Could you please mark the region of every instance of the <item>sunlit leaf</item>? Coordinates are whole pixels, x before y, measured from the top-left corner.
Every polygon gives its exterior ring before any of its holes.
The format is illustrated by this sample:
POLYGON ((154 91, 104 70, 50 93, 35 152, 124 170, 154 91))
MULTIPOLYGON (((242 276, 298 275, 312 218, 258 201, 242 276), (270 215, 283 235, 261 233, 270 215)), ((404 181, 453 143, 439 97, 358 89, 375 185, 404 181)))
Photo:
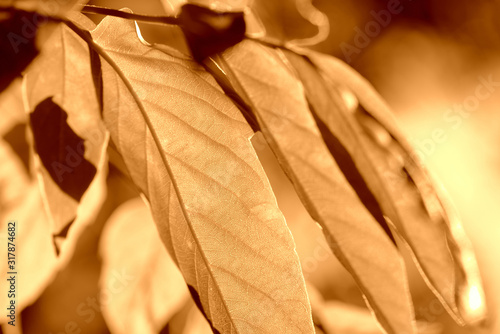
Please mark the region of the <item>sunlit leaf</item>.
POLYGON ((169 321, 168 328, 168 334, 189 334, 193 333, 202 334, 214 334, 209 324, 206 319, 193 301, 189 300, 177 314, 169 321))
POLYGON ((113 68, 104 62, 104 119, 134 181, 148 197, 161 237, 181 269, 192 295, 216 332, 225 333, 261 331, 268 332, 313 333, 310 309, 298 259, 290 233, 279 210, 266 177, 249 140, 252 131, 238 110, 224 94, 210 75, 198 64, 166 48, 159 50, 141 43, 137 37, 133 24, 119 19, 107 18, 91 33, 113 68))
POLYGON ((104 305, 112 300, 120 287, 126 286, 130 281, 127 272, 119 270, 115 272, 116 281, 99 287, 99 280, 102 267, 98 250, 102 229, 115 208, 124 202, 139 195, 137 190, 124 180, 122 176, 114 168, 110 168, 109 174, 98 174, 98 182, 93 183, 84 197, 89 196, 88 201, 84 198, 79 208, 79 213, 75 222, 68 233, 67 239, 62 246, 57 265, 56 275, 37 300, 22 312, 21 316, 24 333, 55 333, 76 331, 80 329, 82 333, 101 333, 107 329, 103 316, 104 305))
POLYGON ((25 113, 21 95, 21 79, 20 79, 13 82, 5 91, 0 94, 0 108, 2 115, 0 122, 0 134, 2 137, 6 135, 14 127, 19 124, 24 124, 28 121, 25 113))
POLYGON ((302 86, 285 64, 279 52, 250 41, 245 41, 212 60, 217 66, 206 62, 221 82, 229 82, 232 86, 225 89, 234 90, 245 99, 246 104, 255 114, 263 133, 286 173, 292 181, 298 193, 313 219, 321 224, 331 249, 354 277, 382 326, 390 333, 414 333, 413 309, 408 289, 404 267, 395 245, 362 204, 336 164, 325 143, 307 104, 302 86))
MULTIPOLYGON (((255 0, 160 0, 168 15, 175 16, 181 13, 180 17, 184 30, 190 32, 196 32, 198 48, 192 48, 195 52, 195 58, 204 59, 196 55, 207 55, 206 50, 229 46, 233 43, 234 36, 240 36, 240 32, 235 35, 228 34, 229 30, 220 28, 226 26, 229 18, 236 22, 235 18, 239 18, 244 15, 244 24, 237 27, 243 27, 243 32, 252 37, 261 38, 281 44, 292 42, 295 45, 314 45, 324 40, 329 32, 329 24, 327 16, 316 8, 310 0, 287 0, 277 1, 255 0)), ((188 35, 188 40, 194 38, 188 35)), ((239 30, 232 29, 233 33, 239 30)))
MULTIPOLYGON (((326 80, 335 83, 329 85, 331 101, 330 108, 318 109, 330 130, 338 136, 349 151, 362 175, 387 216, 392 220, 401 236, 409 245, 428 284, 458 323, 474 323, 483 320, 486 315, 483 292, 477 265, 473 251, 456 214, 446 198, 432 180, 413 149, 397 125, 388 107, 367 81, 345 64, 335 58, 308 52, 308 56, 321 71, 326 80), (355 113, 347 114, 335 90, 347 89, 359 100, 360 106, 355 113)), ((317 86, 309 91, 317 91, 317 86)))
POLYGON ((26 94, 30 111, 30 124, 38 160, 40 162, 38 171, 42 189, 46 197, 46 203, 53 226, 53 234, 64 236, 69 225, 75 218, 79 202, 99 171, 99 166, 103 157, 101 153, 106 143, 106 131, 100 115, 100 104, 94 83, 90 53, 87 45, 66 26, 60 25, 45 45, 40 56, 29 69, 26 75, 26 94))
MULTIPOLYGON (((0 243, 2 247, 0 251, 2 258, 7 259, 7 247, 9 242, 15 245, 15 259, 14 270, 7 267, 8 262, 4 261, 0 265, 0 271, 3 277, 7 277, 7 273, 12 271, 22 273, 31 279, 18 280, 17 291, 23 291, 16 297, 18 313, 37 298, 53 275, 56 263, 56 256, 50 233, 49 222, 43 211, 42 200, 36 183, 32 182, 26 174, 21 162, 9 146, 4 141, 0 141, 0 229, 0 243), (9 221, 15 221, 16 232, 14 240, 9 240, 7 225, 9 221), (34 246, 38 252, 33 253, 34 246)), ((1 294, 0 301, 3 305, 9 304, 8 293, 1 294)), ((9 291, 8 282, 4 278, 0 283, 0 287, 5 291, 9 291)), ((11 320, 2 314, 0 322, 4 323, 11 320)))
POLYGON ((0 136, 7 142, 22 161, 26 171, 31 178, 30 149, 26 134, 27 124, 27 116, 25 112, 22 97, 22 79, 17 79, 3 92, 0 95, 0 109, 1 113, 0 126, 0 136))
POLYGON ((313 6, 313 0, 285 0, 279 1, 255 0, 250 3, 251 12, 263 27, 265 37, 269 40, 274 40, 280 42, 291 42, 295 44, 308 45, 314 45, 324 40, 327 36, 329 32, 329 23, 326 15, 313 6))
POLYGON ((102 312, 110 330, 114 333, 127 333, 156 334, 162 329, 173 314, 179 310, 189 297, 189 293, 182 276, 178 269, 168 254, 160 239, 149 209, 139 197, 123 204, 115 211, 106 224, 101 237, 100 246, 100 253, 103 262, 100 281, 100 285, 104 287, 111 287, 113 295, 109 302, 102 304, 102 312), (124 272, 131 280, 125 285, 117 280, 117 276, 124 272))
MULTIPOLYGON (((326 334, 377 334, 381 333, 379 326, 373 318, 368 310, 356 306, 334 301, 326 301, 322 306, 320 314, 322 327, 326 334)), ((417 322, 417 334, 442 334, 442 327, 438 324, 422 322, 417 322)))

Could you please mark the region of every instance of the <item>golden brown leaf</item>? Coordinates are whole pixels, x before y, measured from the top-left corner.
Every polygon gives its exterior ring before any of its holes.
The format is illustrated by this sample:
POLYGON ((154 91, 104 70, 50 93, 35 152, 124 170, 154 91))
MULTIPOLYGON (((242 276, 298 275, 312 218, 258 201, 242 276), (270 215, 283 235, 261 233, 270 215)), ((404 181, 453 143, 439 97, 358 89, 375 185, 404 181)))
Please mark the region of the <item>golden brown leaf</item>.
POLYGON ((29 69, 25 77, 26 94, 30 116, 30 122, 36 153, 36 161, 41 189, 46 197, 45 204, 53 225, 53 233, 65 237, 68 226, 75 218, 80 201, 98 173, 103 172, 99 168, 103 158, 102 152, 107 142, 107 134, 100 115, 100 103, 94 85, 91 60, 87 44, 66 26, 60 25, 45 45, 40 56, 29 69))
POLYGON ((167 48, 160 50, 140 43, 132 23, 108 17, 92 33, 102 55, 113 65, 113 70, 107 63, 104 69, 104 119, 134 181, 149 199, 154 217, 163 240, 179 266, 194 298, 209 320, 215 331, 222 333, 242 333, 256 331, 271 333, 313 333, 310 309, 298 259, 290 233, 278 208, 267 179, 249 140, 252 131, 239 112, 208 73, 198 64, 167 48))
POLYGON ((99 247, 102 260, 100 286, 109 288, 104 292, 113 296, 108 298, 108 302, 102 304, 103 315, 111 331, 118 334, 125 333, 156 334, 161 330, 174 313, 179 310, 189 297, 189 293, 182 276, 175 264, 168 254, 160 239, 149 209, 141 198, 135 198, 121 205, 108 220, 102 233, 99 247), (124 276, 128 279, 120 281, 119 276, 124 276))
POLYGON ((368 82, 348 66, 337 59, 309 51, 307 55, 322 74, 331 92, 331 100, 330 109, 317 110, 333 132, 341 139, 350 152, 364 178, 386 214, 395 224, 400 235, 409 245, 415 257, 417 264, 430 287, 457 322, 472 324, 484 320, 486 313, 484 294, 474 253, 459 219, 446 198, 433 181, 397 125, 389 108, 368 82), (355 114, 347 113, 335 90, 347 89, 359 100, 360 106, 355 114))
MULTIPOLYGON (((413 310, 407 284, 404 266, 395 246, 361 203, 339 169, 325 144, 307 104, 302 86, 287 67, 277 51, 249 41, 245 41, 212 60, 222 72, 213 71, 222 80, 229 80, 232 87, 245 101, 255 115, 263 133, 286 173, 290 178, 310 215, 321 224, 331 249, 343 264, 351 273, 358 284, 382 326, 390 333, 414 333, 413 310)), ((207 63, 210 68, 215 69, 212 64, 207 63)))
MULTIPOLYGON (((9 270, 7 260, 3 261, 0 265, 0 272, 3 278, 0 283, 0 287, 5 291, 9 291, 7 273, 12 271, 20 273, 30 279, 17 279, 17 294, 16 299, 18 312, 34 301, 41 293, 44 287, 53 276, 56 264, 56 257, 49 230, 49 223, 43 211, 42 202, 38 187, 27 176, 21 162, 12 150, 4 141, 0 141, 0 182, 2 191, 0 193, 0 253, 3 259, 7 259, 7 247, 9 242, 15 244, 15 252, 12 252, 16 258, 14 270, 9 270), (15 222, 16 231, 14 240, 8 240, 7 225, 11 220, 15 222), (37 249, 37 253, 32 253, 33 246, 37 249)), ((8 294, 6 293, 0 296, 0 304, 5 305, 9 304, 8 294)), ((5 313, 0 317, 0 322, 4 323, 11 320, 5 317, 5 313)))

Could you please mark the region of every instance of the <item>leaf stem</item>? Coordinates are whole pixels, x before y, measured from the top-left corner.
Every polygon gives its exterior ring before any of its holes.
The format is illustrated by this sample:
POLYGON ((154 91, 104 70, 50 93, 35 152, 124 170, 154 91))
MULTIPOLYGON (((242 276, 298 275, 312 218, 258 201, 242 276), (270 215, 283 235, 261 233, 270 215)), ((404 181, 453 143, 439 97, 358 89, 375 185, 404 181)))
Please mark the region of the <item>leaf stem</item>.
MULTIPOLYGON (((164 16, 148 15, 131 13, 115 9, 105 7, 90 5, 85 5, 81 11, 82 13, 91 14, 107 15, 112 16, 143 22, 158 24, 175 25, 182 26, 182 22, 178 17, 170 16, 164 16)), ((267 38, 259 38, 251 37, 247 35, 246 38, 257 42, 269 47, 278 48, 284 49, 292 51, 287 44, 281 41, 273 39, 267 38)))
POLYGON ((180 21, 177 17, 171 16, 163 16, 151 15, 139 14, 131 13, 115 9, 97 6, 91 5, 85 5, 81 11, 83 13, 92 14, 96 14, 112 16, 133 20, 138 21, 159 24, 176 25, 180 25, 180 21))

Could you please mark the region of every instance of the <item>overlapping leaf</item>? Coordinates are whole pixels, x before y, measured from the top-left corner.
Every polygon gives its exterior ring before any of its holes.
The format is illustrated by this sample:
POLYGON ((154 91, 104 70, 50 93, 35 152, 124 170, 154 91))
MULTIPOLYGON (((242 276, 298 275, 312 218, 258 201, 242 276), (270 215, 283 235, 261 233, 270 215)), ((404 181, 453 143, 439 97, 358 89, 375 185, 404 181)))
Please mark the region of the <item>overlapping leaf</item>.
POLYGON ((82 2, 77 0, 69 0, 65 1, 53 0, 0 0, 0 48, 1 52, 0 77, 0 92, 6 88, 32 61, 38 54, 39 48, 52 31, 53 25, 49 23, 51 17, 57 16, 61 16, 72 9, 77 10, 81 8, 82 2))
MULTIPOLYGON (((0 108, 2 115, 0 122, 1 149, 3 157, 0 167, 1 172, 0 175, 4 176, 1 182, 0 193, 0 215, 17 205, 26 196, 26 189, 30 182, 30 178, 27 168, 23 168, 20 162, 19 156, 20 152, 13 151, 15 145, 8 141, 17 128, 21 127, 20 132, 22 132, 24 125, 26 122, 26 117, 22 103, 21 96, 21 80, 16 80, 4 93, 0 95, 0 108), (18 154, 17 158, 14 153, 18 154)), ((17 136, 24 136, 23 133, 16 133, 17 136)), ((20 138, 18 141, 24 139, 20 138)))
POLYGON ((265 332, 270 333, 313 333, 310 309, 298 259, 290 233, 279 210, 266 177, 249 140, 252 131, 239 112, 214 81, 199 65, 166 48, 158 49, 141 44, 131 22, 107 17, 92 33, 101 53, 114 67, 104 64, 103 76, 104 88, 104 119, 134 181, 148 197, 161 236, 180 268, 193 296, 216 332, 227 333, 265 332))
POLYGON ((112 333, 124 333, 155 334, 160 332, 172 315, 180 309, 190 296, 182 276, 160 240, 149 209, 141 198, 135 198, 121 205, 108 220, 102 234, 100 244, 100 253, 103 260, 100 282, 100 286, 113 296, 108 303, 102 303, 102 309, 103 315, 112 333), (130 278, 125 284, 116 278, 124 273, 130 278))
MULTIPOLYGON (((39 179, 47 200, 45 201, 49 215, 53 223, 53 234, 64 236, 70 223, 76 218, 77 210, 80 201, 97 174, 102 172, 103 151, 106 147, 107 139, 106 130, 100 115, 100 102, 94 85, 91 58, 87 44, 65 25, 60 25, 45 45, 40 56, 29 69, 26 75, 26 94, 30 111, 30 123, 37 155, 39 179)), ((93 26, 91 22, 87 22, 89 27, 93 26)))
MULTIPOLYGON (((365 308, 342 302, 333 300, 325 300, 318 290, 312 284, 308 284, 307 287, 310 298, 313 315, 313 319, 316 326, 316 333, 335 334, 377 334, 381 333, 380 326, 370 312, 365 308)), ((441 334, 443 329, 441 324, 422 321, 417 321, 417 334, 441 334)))
MULTIPOLYGON (((402 237, 409 245, 421 270, 429 285, 446 307, 459 323, 473 323, 483 320, 485 316, 484 295, 474 254, 457 217, 444 196, 439 193, 414 151, 397 126, 387 106, 365 79, 337 59, 310 52, 308 56, 323 74, 324 80, 309 81, 309 92, 313 102, 317 102, 316 111, 321 119, 327 124, 328 128, 345 146, 374 196, 376 197, 386 215, 393 221, 402 237), (362 106, 354 113, 348 113, 336 91, 346 88, 354 93, 362 106), (319 97, 320 81, 327 86, 330 92, 319 97), (322 106, 319 100, 323 98, 322 106)), ((304 76, 315 70, 299 70, 304 76)))
POLYGON ((255 115, 266 138, 294 185, 304 204, 313 218, 321 224, 331 248, 356 280, 382 326, 390 333, 414 333, 413 311, 402 261, 395 246, 362 204, 344 177, 330 154, 307 104, 301 84, 288 69, 277 51, 249 41, 245 41, 206 63, 223 82, 229 82, 228 90, 233 90, 242 97, 255 115))
POLYGON ((212 330, 206 319, 197 307, 194 301, 190 300, 183 306, 182 310, 175 315, 169 322, 168 327, 169 333, 184 334, 189 334, 193 333, 202 334, 213 334, 212 330))
POLYGON ((24 124, 28 121, 25 113, 21 95, 21 84, 22 80, 20 79, 14 82, 10 85, 8 89, 0 94, 0 109, 2 113, 2 117, 0 121, 0 135, 3 137, 16 126, 19 124, 24 124))
MULTIPOLYGON (((368 311, 362 308, 355 306, 335 301, 326 301, 322 306, 320 314, 322 327, 326 334, 379 334, 381 329, 368 311)), ((441 324, 422 322, 417 322, 417 334, 439 334, 443 333, 441 324)))
POLYGON ((329 22, 326 15, 313 6, 313 0, 303 0, 299 1, 289 0, 277 1, 255 0, 250 3, 250 9, 262 27, 262 32, 266 39, 276 41, 280 44, 289 43, 304 45, 313 45, 321 42, 328 36, 329 30, 329 22))
MULTIPOLYGON (((74 10, 80 9, 82 5, 86 3, 86 1, 74 0, 63 0, 65 1, 57 0, 0 0, 0 9, 5 8, 14 8, 20 10, 40 13, 37 15, 53 16, 62 15, 73 9, 74 10)), ((42 19, 39 16, 38 20, 42 19)))
POLYGON ((23 331, 27 333, 54 333, 81 329, 81 333, 94 333, 109 332, 105 323, 102 312, 107 305, 112 302, 123 289, 131 283, 130 272, 118 269, 112 273, 114 279, 108 280, 106 285, 99 286, 99 279, 102 271, 101 258, 98 252, 102 229, 113 211, 123 203, 139 195, 136 188, 114 168, 111 167, 106 179, 99 178, 99 186, 107 188, 107 193, 94 186, 90 187, 88 194, 94 201, 84 201, 79 209, 83 208, 74 224, 68 233, 67 241, 63 245, 57 263, 58 267, 55 271, 56 276, 44 290, 40 297, 21 314, 23 331))
MULTIPOLYGON (((31 279, 20 280, 17 289, 23 293, 17 296, 17 310, 21 310, 35 300, 41 293, 41 288, 52 278, 56 263, 56 256, 49 231, 49 222, 43 212, 42 202, 38 188, 27 176, 20 160, 3 139, 0 143, 0 225, 1 231, 0 235, 1 251, 2 258, 7 259, 7 247, 9 241, 7 231, 7 225, 9 221, 15 221, 16 227, 14 242, 16 250, 14 252, 16 259, 13 270, 6 266, 11 263, 4 261, 0 266, 0 273, 5 279, 9 271, 21 272, 31 279), (37 248, 36 254, 32 254, 32 246, 37 248)), ((0 301, 4 306, 9 303, 7 293, 1 296, 0 301)), ((9 282, 4 279, 0 283, 0 287, 7 292, 9 282)), ((0 322, 5 323, 11 320, 2 315, 0 322)))

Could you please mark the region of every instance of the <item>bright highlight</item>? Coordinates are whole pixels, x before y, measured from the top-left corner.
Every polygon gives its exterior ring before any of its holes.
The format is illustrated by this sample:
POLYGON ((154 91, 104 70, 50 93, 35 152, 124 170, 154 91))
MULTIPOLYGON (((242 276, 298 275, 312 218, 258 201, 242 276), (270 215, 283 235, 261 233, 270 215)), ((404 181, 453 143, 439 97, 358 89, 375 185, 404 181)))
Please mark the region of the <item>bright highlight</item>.
POLYGON ((480 309, 482 306, 482 298, 480 293, 478 287, 474 285, 470 288, 468 298, 469 296, 469 308, 473 311, 480 309))

